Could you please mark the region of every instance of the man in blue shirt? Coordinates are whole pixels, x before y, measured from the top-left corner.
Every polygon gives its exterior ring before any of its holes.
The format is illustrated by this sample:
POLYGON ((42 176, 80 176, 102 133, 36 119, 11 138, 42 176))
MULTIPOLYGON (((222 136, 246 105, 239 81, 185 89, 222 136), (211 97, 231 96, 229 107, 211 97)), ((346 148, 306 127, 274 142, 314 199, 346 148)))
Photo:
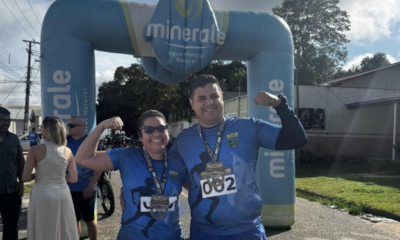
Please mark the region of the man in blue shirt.
POLYGON ((192 82, 190 103, 198 119, 198 123, 180 133, 174 142, 171 152, 177 152, 183 159, 190 175, 189 203, 191 208, 192 216, 190 234, 190 240, 221 240, 225 239, 236 240, 266 240, 266 235, 261 220, 262 202, 255 179, 255 167, 257 162, 259 147, 277 150, 285 150, 298 148, 306 144, 307 140, 304 130, 294 113, 288 106, 284 96, 275 96, 266 92, 259 92, 254 100, 255 104, 267 107, 274 107, 281 120, 282 126, 277 126, 262 120, 253 118, 234 118, 224 115, 223 94, 216 78, 210 75, 202 75, 195 78, 192 82))
POLYGON ((31 132, 29 133, 30 145, 31 147, 39 144, 40 143, 39 134, 37 133, 36 132, 34 127, 33 127, 31 132))
MULTIPOLYGON (((78 227, 79 236, 81 231, 80 219, 86 222, 88 228, 88 232, 90 240, 97 240, 97 226, 94 215, 96 195, 96 183, 101 175, 101 171, 97 172, 83 167, 76 163, 78 175, 78 181, 75 183, 68 183, 74 204, 78 227)), ((84 119, 78 116, 74 116, 69 120, 67 124, 69 135, 67 138, 67 147, 69 147, 75 156, 80 146, 86 137, 85 128, 86 124, 84 119)))

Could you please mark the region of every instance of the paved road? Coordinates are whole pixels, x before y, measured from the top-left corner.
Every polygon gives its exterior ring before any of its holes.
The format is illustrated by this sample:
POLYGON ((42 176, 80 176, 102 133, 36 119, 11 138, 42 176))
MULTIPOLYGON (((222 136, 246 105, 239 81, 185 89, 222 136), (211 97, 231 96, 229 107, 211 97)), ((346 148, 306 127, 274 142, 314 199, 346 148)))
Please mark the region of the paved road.
MULTIPOLYGON (((328 208, 317 203, 307 201, 303 199, 297 198, 296 206, 297 210, 296 214, 297 220, 295 225, 289 230, 267 230, 267 235, 269 240, 400 240, 400 223, 373 224, 349 215, 339 211, 328 208)), ((103 213, 101 206, 98 206, 98 214, 99 240, 115 240, 120 226, 121 208, 117 204, 115 212, 112 216, 107 218, 103 213)), ((189 234, 190 212, 187 201, 187 195, 184 191, 180 198, 181 214, 181 220, 184 231, 184 237, 188 238, 189 234)), ((29 198, 25 198, 23 206, 22 215, 20 223, 20 239, 26 238, 26 214, 29 198)), ((119 176, 119 172, 114 172, 111 179, 113 187, 116 192, 115 197, 117 198, 119 194, 117 190, 121 188, 121 182, 119 176)), ((2 235, 2 225, 0 220, 0 239, 2 235)))

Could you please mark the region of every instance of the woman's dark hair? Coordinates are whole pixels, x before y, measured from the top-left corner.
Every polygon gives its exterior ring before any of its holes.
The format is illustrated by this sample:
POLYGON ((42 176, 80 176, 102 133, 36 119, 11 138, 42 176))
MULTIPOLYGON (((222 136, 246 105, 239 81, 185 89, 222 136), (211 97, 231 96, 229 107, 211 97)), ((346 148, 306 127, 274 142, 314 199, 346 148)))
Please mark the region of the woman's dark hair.
POLYGON ((142 134, 141 129, 143 126, 145 121, 149 118, 154 117, 158 117, 162 119, 167 123, 165 116, 160 112, 156 110, 149 110, 145 112, 139 117, 139 118, 137 122, 137 129, 138 137, 142 137, 142 134))

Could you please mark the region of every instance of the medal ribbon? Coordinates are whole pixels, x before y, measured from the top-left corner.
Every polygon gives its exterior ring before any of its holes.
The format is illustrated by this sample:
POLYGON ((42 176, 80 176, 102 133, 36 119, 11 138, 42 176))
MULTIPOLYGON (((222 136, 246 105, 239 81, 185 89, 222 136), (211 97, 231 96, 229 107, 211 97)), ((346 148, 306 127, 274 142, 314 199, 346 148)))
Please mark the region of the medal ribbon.
POLYGON ((223 118, 220 124, 215 145, 214 153, 213 153, 211 148, 207 141, 203 136, 201 126, 200 128, 200 124, 198 124, 198 132, 211 159, 212 163, 214 163, 218 162, 219 154, 222 141, 222 137, 224 130, 225 122, 225 118, 223 118))
POLYGON ((162 177, 161 182, 160 182, 159 178, 156 173, 152 163, 148 154, 144 147, 143 148, 143 152, 148 168, 149 171, 153 178, 153 179, 157 193, 157 195, 163 195, 166 183, 167 162, 167 154, 165 150, 164 148, 164 157, 165 167, 164 172, 162 177))

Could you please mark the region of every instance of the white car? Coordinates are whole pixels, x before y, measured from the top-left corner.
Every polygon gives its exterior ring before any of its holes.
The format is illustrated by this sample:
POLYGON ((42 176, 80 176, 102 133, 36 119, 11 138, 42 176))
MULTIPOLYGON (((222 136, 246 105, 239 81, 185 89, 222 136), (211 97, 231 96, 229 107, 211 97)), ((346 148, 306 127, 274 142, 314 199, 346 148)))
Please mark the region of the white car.
MULTIPOLYGON (((29 134, 30 133, 23 135, 19 137, 21 148, 22 146, 23 151, 29 151, 30 147, 30 143, 29 134)), ((40 141, 42 142, 42 136, 40 132, 37 132, 37 134, 39 134, 40 141)))

